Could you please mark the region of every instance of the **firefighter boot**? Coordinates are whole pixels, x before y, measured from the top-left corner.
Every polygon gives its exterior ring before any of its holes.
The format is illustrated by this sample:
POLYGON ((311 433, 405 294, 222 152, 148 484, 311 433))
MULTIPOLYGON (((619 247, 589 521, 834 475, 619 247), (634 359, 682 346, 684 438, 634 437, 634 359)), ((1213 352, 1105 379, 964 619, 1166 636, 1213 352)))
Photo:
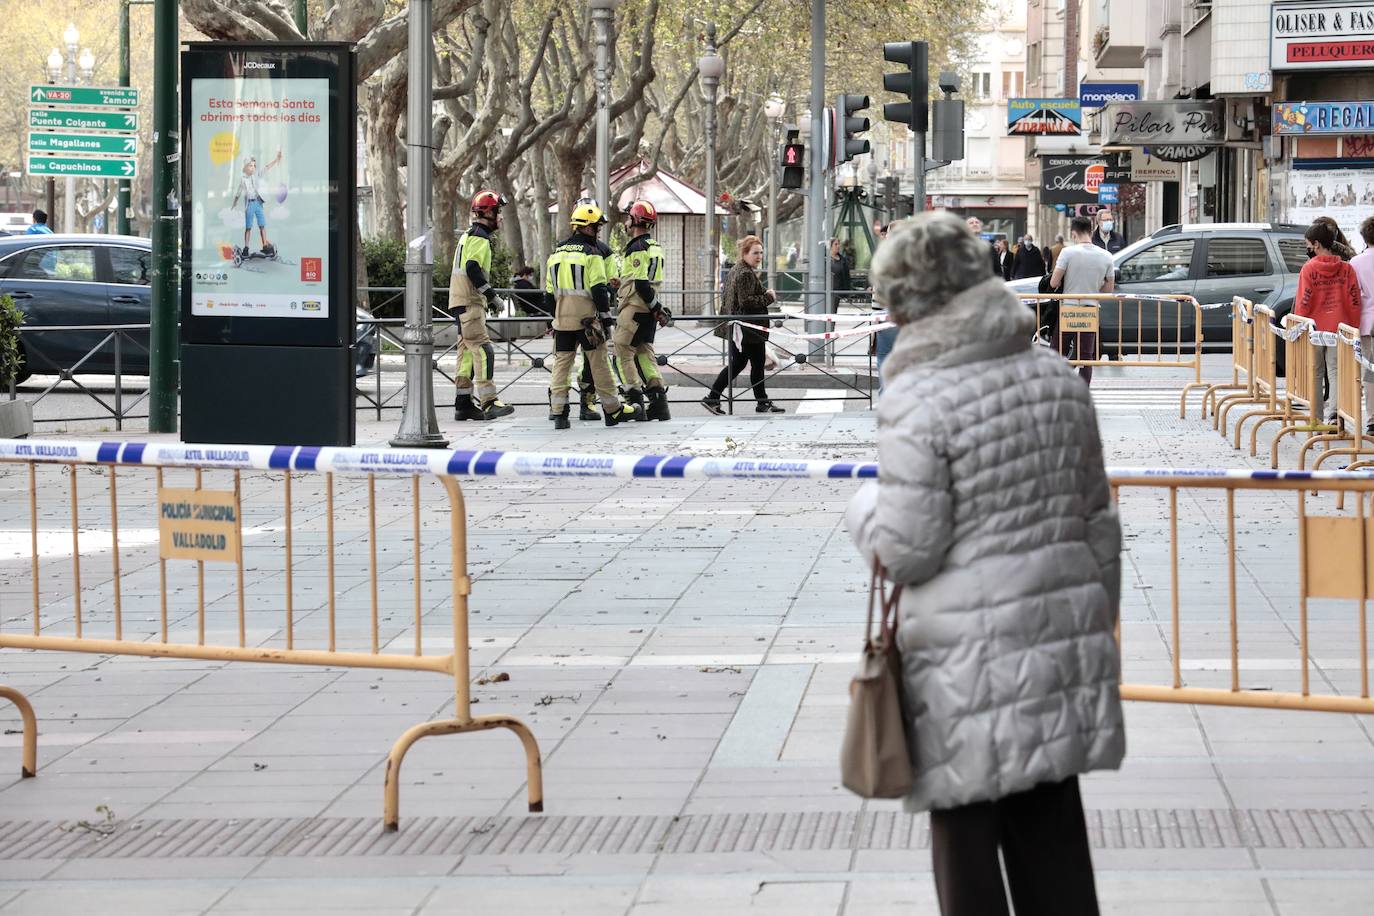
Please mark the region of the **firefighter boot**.
POLYGON ((647 419, 665 421, 671 419, 668 401, 666 395, 667 389, 662 387, 650 387, 647 391, 649 402, 647 412, 647 419))
POLYGON ((623 401, 619 408, 613 412, 607 408, 605 415, 605 424, 609 427, 633 420, 640 421, 647 419, 643 408, 623 401))
POLYGON ((514 407, 503 403, 498 399, 495 398, 483 404, 481 411, 485 419, 490 420, 509 415, 514 412, 514 407))
POLYGON ((454 406, 454 418, 459 421, 474 420, 480 421, 488 419, 487 415, 473 402, 471 394, 461 392, 456 395, 454 406))
POLYGON ((601 414, 595 410, 596 396, 593 391, 588 390, 581 393, 580 398, 579 418, 583 421, 596 421, 602 419, 601 414))

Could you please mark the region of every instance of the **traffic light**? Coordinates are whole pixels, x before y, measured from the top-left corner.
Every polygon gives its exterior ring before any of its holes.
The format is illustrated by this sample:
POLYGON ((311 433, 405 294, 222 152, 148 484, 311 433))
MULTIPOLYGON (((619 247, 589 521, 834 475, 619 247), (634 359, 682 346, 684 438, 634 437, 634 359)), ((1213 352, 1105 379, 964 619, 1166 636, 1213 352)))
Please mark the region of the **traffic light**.
POLYGON ((925 41, 885 42, 883 52, 885 61, 907 65, 907 72, 885 73, 883 79, 884 91, 906 95, 909 101, 883 104, 883 119, 906 124, 912 131, 925 133, 929 126, 929 74, 928 45, 925 41))
POLYGON ((869 140, 855 138, 854 134, 866 132, 870 129, 869 118, 853 116, 869 106, 869 97, 865 96, 841 94, 837 97, 835 109, 835 164, 849 161, 858 155, 867 154, 870 150, 869 140))
POLYGON ((804 145, 798 142, 800 129, 793 125, 787 125, 785 129, 785 141, 780 149, 779 164, 781 175, 779 186, 784 189, 799 189, 804 187, 806 149, 804 145))

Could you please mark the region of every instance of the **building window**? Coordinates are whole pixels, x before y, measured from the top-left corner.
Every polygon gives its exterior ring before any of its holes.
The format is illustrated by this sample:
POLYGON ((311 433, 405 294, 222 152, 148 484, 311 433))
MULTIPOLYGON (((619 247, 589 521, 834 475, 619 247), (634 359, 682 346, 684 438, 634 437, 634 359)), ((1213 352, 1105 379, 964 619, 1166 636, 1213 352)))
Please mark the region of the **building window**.
POLYGON ((1023 97, 1025 93, 1025 71, 1019 70, 1003 70, 1002 75, 1002 98, 1007 99, 1023 97))
POLYGON ((990 138, 982 137, 971 137, 966 139, 966 156, 965 163, 968 175, 987 175, 991 173, 992 161, 992 143, 990 138))
POLYGON ((989 100, 991 97, 991 76, 990 72, 976 71, 972 75, 972 97, 979 100, 989 100))

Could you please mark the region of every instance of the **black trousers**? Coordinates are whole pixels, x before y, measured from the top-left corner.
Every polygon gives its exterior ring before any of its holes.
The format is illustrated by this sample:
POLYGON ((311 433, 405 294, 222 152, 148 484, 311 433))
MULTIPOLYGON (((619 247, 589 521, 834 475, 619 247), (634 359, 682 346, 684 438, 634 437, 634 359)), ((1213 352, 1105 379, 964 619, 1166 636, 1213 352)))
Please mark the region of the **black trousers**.
POLYGON ((1099 913, 1083 809, 1076 776, 1060 782, 1043 784, 998 800, 930 812, 935 883, 943 916, 1003 916, 1009 912, 999 853, 1006 872, 1006 884, 1016 916, 1095 916, 1099 913))
POLYGON ((753 396, 759 402, 768 400, 764 382, 766 376, 765 365, 766 355, 764 337, 745 328, 742 332, 742 346, 737 348, 732 339, 729 344, 729 365, 720 372, 711 387, 710 396, 713 400, 718 400, 731 380, 741 372, 747 364, 750 370, 750 379, 753 396))

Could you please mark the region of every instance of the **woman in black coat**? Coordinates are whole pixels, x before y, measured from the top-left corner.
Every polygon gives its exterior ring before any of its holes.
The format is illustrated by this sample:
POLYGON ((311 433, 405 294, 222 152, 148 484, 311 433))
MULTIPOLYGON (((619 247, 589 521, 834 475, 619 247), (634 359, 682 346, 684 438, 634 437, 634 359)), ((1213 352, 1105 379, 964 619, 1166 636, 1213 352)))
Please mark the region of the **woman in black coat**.
POLYGON ((756 236, 748 235, 738 242, 739 260, 726 275, 721 315, 752 316, 739 318, 740 326, 723 322, 717 329, 717 334, 729 340, 729 363, 719 374, 701 404, 714 414, 723 414, 720 397, 727 386, 748 364, 752 391, 756 401, 756 413, 779 413, 785 410, 769 401, 764 385, 767 337, 770 318, 770 307, 777 297, 773 291, 765 289, 756 272, 763 256, 763 244, 756 236))

